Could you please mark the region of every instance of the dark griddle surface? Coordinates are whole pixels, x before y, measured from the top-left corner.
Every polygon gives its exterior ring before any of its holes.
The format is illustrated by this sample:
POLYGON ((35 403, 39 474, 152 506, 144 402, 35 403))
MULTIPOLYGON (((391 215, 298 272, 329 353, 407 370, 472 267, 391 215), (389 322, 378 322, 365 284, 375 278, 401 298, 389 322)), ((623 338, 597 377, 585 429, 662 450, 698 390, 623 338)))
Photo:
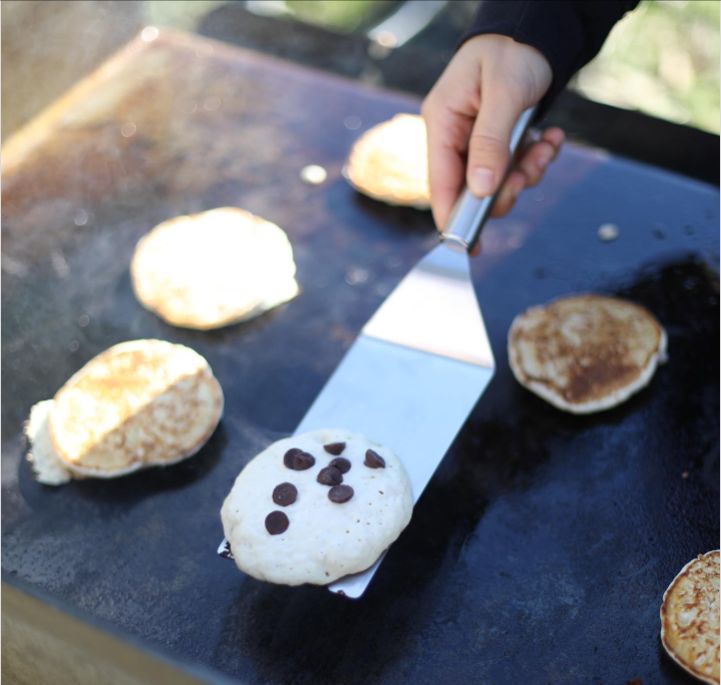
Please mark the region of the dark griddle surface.
POLYGON ((214 554, 221 532, 218 509, 241 466, 267 443, 291 432, 369 315, 398 280, 435 241, 430 214, 380 205, 355 194, 340 176, 345 155, 360 130, 419 103, 198 39, 170 35, 147 45, 139 41, 50 113, 7 154, 3 192, 2 375, 3 577, 171 656, 205 664, 250 683, 618 683, 641 677, 644 684, 689 682, 660 648, 658 609, 664 589, 685 561, 719 545, 719 430, 718 193, 702 184, 593 151, 568 146, 538 189, 525 193, 511 217, 490 223, 483 234, 484 254, 472 262, 475 282, 498 365, 497 374, 418 504, 409 527, 393 547, 365 597, 355 603, 316 588, 280 588, 254 581, 214 554), (110 481, 80 481, 55 490, 36 484, 25 461, 21 425, 33 403, 51 396, 86 361, 115 342, 155 336, 190 345, 208 358, 226 393, 225 418, 201 454, 182 465, 110 481), (303 293, 294 301, 252 322, 208 334, 171 328, 140 307, 132 295, 127 266, 135 243, 152 225, 171 216, 223 205, 241 205, 284 226, 293 242, 303 293), (670 359, 646 389, 616 410, 589 417, 569 417, 518 387, 506 364, 505 335, 514 314, 558 295, 582 291, 620 294, 651 308, 668 330, 670 359), (309 162, 327 166, 330 178, 318 188, 301 183, 298 171, 309 162), (607 221, 619 225, 620 238, 603 244, 595 233, 607 221), (126 137, 120 129, 131 122, 136 132, 126 137))

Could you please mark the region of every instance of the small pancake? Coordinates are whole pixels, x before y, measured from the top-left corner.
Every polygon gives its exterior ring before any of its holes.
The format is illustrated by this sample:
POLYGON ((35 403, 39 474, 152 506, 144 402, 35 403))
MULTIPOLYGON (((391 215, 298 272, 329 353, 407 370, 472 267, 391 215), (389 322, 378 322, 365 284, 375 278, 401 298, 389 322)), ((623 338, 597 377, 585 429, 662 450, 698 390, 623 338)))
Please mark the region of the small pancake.
POLYGON ((148 339, 130 341, 113 346, 90 361, 67 381, 56 395, 49 416, 49 434, 56 455, 71 473, 106 478, 118 476, 149 466, 173 464, 194 454, 205 444, 222 416, 223 393, 206 360, 190 348, 164 341, 148 339))
POLYGON ((719 684, 719 642, 719 550, 700 555, 685 565, 666 590, 660 610, 662 644, 669 655, 685 670, 706 683, 719 684))
POLYGON ((363 134, 352 147, 345 170, 346 178, 356 190, 375 199, 394 205, 411 206, 420 209, 430 208, 430 193, 428 179, 428 155, 425 124, 422 116, 409 114, 397 114, 391 119, 374 126, 363 134))
POLYGON ((242 209, 223 207, 192 215, 175 217, 156 226, 137 243, 130 269, 134 291, 141 304, 172 325, 202 330, 217 328, 252 318, 294 297, 298 294, 292 248, 284 231, 276 225, 242 209))
POLYGON ((585 294, 558 299, 544 306, 532 307, 515 318, 509 330, 508 343, 509 364, 517 380, 528 389, 557 407, 573 413, 592 413, 618 405, 649 382, 658 364, 665 361, 666 333, 649 311, 626 300, 590 294, 585 294))

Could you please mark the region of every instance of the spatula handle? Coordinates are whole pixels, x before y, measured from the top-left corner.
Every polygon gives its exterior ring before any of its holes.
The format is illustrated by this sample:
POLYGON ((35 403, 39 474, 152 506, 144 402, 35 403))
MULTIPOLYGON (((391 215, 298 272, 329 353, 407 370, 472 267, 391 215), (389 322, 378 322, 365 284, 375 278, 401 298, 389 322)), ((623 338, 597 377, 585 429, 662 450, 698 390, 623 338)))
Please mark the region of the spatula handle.
MULTIPOLYGON (((466 187, 453 209, 446 227, 442 234, 442 240, 450 246, 470 252, 478 240, 481 231, 497 196, 497 192, 482 199, 475 197, 466 187)), ((512 131, 509 145, 510 153, 509 169, 505 170, 507 175, 515 153, 537 109, 535 106, 523 111, 512 131)), ((504 184, 500 183, 499 189, 504 184)))

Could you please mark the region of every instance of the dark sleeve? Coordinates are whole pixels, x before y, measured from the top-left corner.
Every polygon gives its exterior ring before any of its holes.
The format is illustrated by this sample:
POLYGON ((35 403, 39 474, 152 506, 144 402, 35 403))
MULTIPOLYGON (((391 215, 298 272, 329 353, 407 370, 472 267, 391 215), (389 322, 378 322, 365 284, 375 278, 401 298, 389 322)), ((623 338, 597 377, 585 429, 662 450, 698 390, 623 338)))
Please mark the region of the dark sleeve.
POLYGON ((537 48, 546 58, 551 66, 553 77, 552 83, 541 104, 541 110, 545 110, 563 89, 575 72, 588 62, 598 53, 614 24, 628 11, 636 7, 639 0, 482 0, 471 28, 464 36, 463 42, 479 34, 501 34, 537 48))

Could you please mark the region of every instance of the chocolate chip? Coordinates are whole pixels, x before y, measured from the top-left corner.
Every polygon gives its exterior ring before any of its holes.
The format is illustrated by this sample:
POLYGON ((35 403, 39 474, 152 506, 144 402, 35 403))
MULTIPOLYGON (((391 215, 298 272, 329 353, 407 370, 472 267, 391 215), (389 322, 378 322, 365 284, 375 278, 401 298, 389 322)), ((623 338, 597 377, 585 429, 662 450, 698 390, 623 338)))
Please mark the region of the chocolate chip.
POLYGON ((296 501, 297 497, 297 489, 292 483, 284 482, 275 487, 272 494, 272 498, 275 503, 281 506, 288 506, 296 501))
POLYGON ((343 474, 347 473, 350 469, 351 465, 350 461, 344 458, 340 457, 332 460, 329 465, 333 466, 339 470, 343 474))
POLYGON ((312 455, 297 448, 291 448, 284 454, 284 465, 288 468, 294 470, 306 470, 315 464, 315 459, 312 455))
POLYGON ((317 482, 326 485, 332 486, 339 485, 344 480, 341 471, 334 466, 331 465, 321 469, 317 477, 317 482))
POLYGON ((365 455, 364 465, 370 468, 376 469, 377 468, 385 468, 385 460, 378 454, 374 450, 368 449, 365 455))
POLYGON ((274 511, 267 515, 265 522, 265 526, 268 532, 272 535, 276 535, 281 534, 286 531, 289 525, 289 519, 282 511, 274 511))
POLYGON ((347 485, 336 485, 331 487, 328 493, 328 496, 331 501, 335 503, 344 503, 351 499, 354 493, 353 488, 347 485))
POLYGON ((324 450, 329 453, 336 456, 341 454, 345 448, 346 444, 345 442, 335 442, 337 443, 332 443, 324 445, 324 450))

